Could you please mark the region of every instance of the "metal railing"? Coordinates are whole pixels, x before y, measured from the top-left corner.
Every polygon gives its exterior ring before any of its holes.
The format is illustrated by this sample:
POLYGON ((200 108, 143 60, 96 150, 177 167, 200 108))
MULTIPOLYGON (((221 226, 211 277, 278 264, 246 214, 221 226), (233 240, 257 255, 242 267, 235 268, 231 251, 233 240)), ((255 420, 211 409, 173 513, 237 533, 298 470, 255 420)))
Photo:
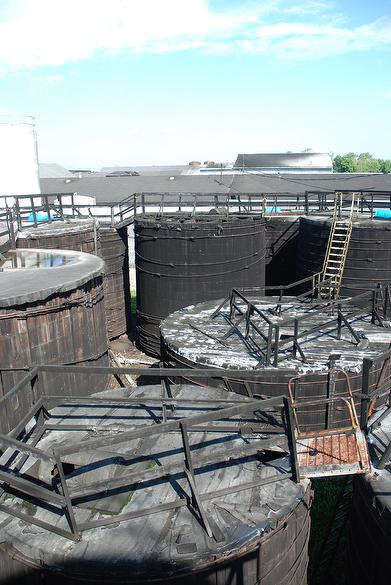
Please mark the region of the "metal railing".
MULTIPOLYGON (((0 209, 14 209, 19 223, 19 229, 28 222, 30 226, 38 223, 54 221, 58 219, 94 216, 104 223, 120 227, 133 221, 135 215, 147 213, 161 214, 171 212, 186 212, 192 214, 201 214, 215 208, 223 210, 228 214, 232 212, 245 214, 258 213, 275 213, 279 210, 284 213, 308 214, 333 211, 336 191, 320 192, 307 191, 299 195, 286 194, 248 193, 233 194, 209 193, 135 193, 123 199, 113 202, 81 203, 77 202, 77 193, 70 192, 64 193, 20 195, 12 197, 0 197, 0 209), (46 218, 37 218, 40 212, 48 214, 46 218)), ((375 208, 391 209, 391 192, 381 191, 355 191, 342 191, 342 205, 349 209, 353 194, 357 194, 358 208, 360 213, 368 213, 372 217, 375 208)))
MULTIPOLYGON (((254 399, 245 400, 233 397, 225 399, 206 399, 202 398, 182 399, 172 397, 169 376, 173 373, 171 369, 111 368, 50 365, 34 367, 11 391, 0 400, 0 409, 4 412, 20 412, 20 401, 24 399, 24 415, 13 425, 3 421, 0 439, 3 455, 3 462, 0 472, 1 491, 0 510, 8 514, 74 541, 80 540, 84 531, 186 506, 193 507, 201 525, 209 536, 218 540, 218 536, 208 519, 204 503, 213 498, 288 479, 298 482, 292 411, 287 397, 281 396, 261 401, 254 399), (148 396, 146 386, 142 397, 125 397, 115 398, 105 395, 89 397, 80 397, 41 390, 40 375, 64 373, 85 374, 126 374, 151 377, 161 381, 161 397, 148 396), (197 477, 211 467, 235 466, 245 457, 258 458, 261 452, 286 445, 287 441, 292 454, 292 469, 265 478, 259 477, 217 490, 199 492, 197 477), (188 493, 181 493, 171 501, 148 508, 135 508, 109 516, 87 521, 78 512, 83 503, 90 500, 101 500, 118 492, 132 492, 144 489, 151 481, 155 484, 169 482, 172 475, 187 481, 188 493), (89 464, 81 465, 75 469, 68 462, 72 455, 94 452, 94 468, 107 466, 107 451, 98 452, 101 447, 110 447, 115 451, 117 445, 127 446, 130 441, 155 436, 163 436, 167 433, 179 433, 180 441, 173 451, 177 454, 174 461, 162 462, 158 453, 143 453, 143 460, 152 463, 143 470, 133 467, 141 458, 132 449, 118 450, 115 463, 126 465, 126 471, 119 476, 88 482, 89 464), (75 407, 104 405, 143 408, 150 417, 149 423, 135 427, 130 416, 126 416, 131 429, 120 430, 109 425, 69 424, 51 418, 50 409, 57 405, 75 407), (77 443, 45 450, 36 445, 48 430, 91 430, 92 426, 98 437, 77 443), (21 507, 7 503, 6 493, 52 511, 55 516, 66 517, 68 529, 40 519, 38 514, 31 516, 22 511, 21 507), (199 448, 206 449, 208 442, 197 437, 197 445, 191 445, 190 434, 201 432, 228 432, 231 438, 239 435, 245 438, 242 446, 223 441, 220 450, 213 446, 208 454, 195 453, 199 448), (51 484, 42 479, 38 481, 26 473, 20 472, 30 456, 53 468, 51 484), (70 481, 74 471, 79 479, 85 474, 86 483, 74 485, 70 481), (198 412, 186 416, 186 409, 193 408, 198 412), (26 431, 26 427, 33 419, 36 423, 26 431), (178 449, 182 449, 183 457, 178 456, 178 449), (161 412, 151 414, 152 408, 161 412), (277 417, 272 425, 273 412, 277 417)), ((201 379, 211 374, 219 378, 228 373, 224 370, 193 370, 192 375, 201 379)), ((164 459, 170 448, 164 445, 164 459)), ((182 375, 185 370, 176 370, 175 375, 182 375)), ((244 371, 243 376, 251 376, 252 372, 244 371)))
MULTIPOLYGON (((278 367, 280 349, 291 345, 294 359, 299 354, 302 361, 306 363, 306 356, 299 340, 309 335, 331 327, 336 326, 337 339, 341 339, 342 329, 347 328, 353 339, 356 346, 363 348, 368 342, 360 334, 356 332, 352 324, 355 318, 366 310, 370 312, 372 324, 378 323, 383 328, 391 310, 391 302, 390 287, 379 286, 375 289, 345 299, 327 300, 319 300, 312 298, 308 298, 308 293, 297 296, 293 299, 287 298, 288 305, 285 309, 281 306, 284 300, 283 293, 313 279, 316 275, 289 285, 273 287, 267 287, 268 290, 279 290, 279 295, 276 307, 262 310, 244 295, 250 293, 263 296, 263 289, 245 289, 241 290, 233 289, 228 297, 224 299, 211 315, 211 319, 216 318, 227 305, 228 313, 223 313, 230 326, 222 338, 216 340, 224 343, 236 331, 250 350, 256 354, 259 361, 257 367, 270 366, 278 367), (306 307, 307 311, 303 316, 276 320, 271 317, 281 317, 284 311, 292 310, 292 304, 299 308, 306 307), (307 321, 317 315, 324 315, 325 319, 316 325, 308 328, 302 326, 307 321), (281 341, 280 332, 283 328, 294 332, 281 341), (239 328, 240 324, 244 324, 244 331, 240 332, 239 328), (262 339, 260 344, 257 338, 262 339), (359 306, 353 306, 359 302, 359 306)), ((320 282, 317 286, 325 286, 325 282, 320 282)))

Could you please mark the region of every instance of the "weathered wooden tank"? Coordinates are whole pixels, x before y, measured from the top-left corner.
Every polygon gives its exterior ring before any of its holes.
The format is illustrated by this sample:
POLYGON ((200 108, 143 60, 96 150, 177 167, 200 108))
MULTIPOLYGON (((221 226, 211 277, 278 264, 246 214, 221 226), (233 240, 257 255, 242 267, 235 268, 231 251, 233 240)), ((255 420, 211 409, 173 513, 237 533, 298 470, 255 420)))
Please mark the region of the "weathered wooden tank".
MULTIPOLYGON (((104 263, 100 258, 80 252, 19 249, 8 252, 0 274, 0 390, 3 395, 22 377, 29 367, 39 364, 79 364, 108 365, 108 345, 105 321, 103 285, 104 263)), ((81 392, 87 379, 77 381, 81 392)), ((47 384, 53 383, 53 376, 48 376, 47 384)), ((59 375, 65 385, 67 378, 59 375)), ((106 385, 100 378, 96 383, 106 385)))

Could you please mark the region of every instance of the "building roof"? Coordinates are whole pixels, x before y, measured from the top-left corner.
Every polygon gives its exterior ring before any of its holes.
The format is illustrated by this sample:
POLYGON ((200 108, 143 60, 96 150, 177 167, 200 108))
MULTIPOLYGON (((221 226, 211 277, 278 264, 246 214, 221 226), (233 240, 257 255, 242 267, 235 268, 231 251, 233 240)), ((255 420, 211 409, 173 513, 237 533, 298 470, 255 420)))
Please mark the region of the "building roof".
POLYGON ((200 193, 229 193, 229 185, 234 177, 226 177, 223 185, 213 176, 190 176, 178 174, 172 179, 168 176, 116 176, 112 177, 87 175, 82 177, 69 180, 59 179, 45 179, 41 181, 41 192, 50 194, 75 192, 79 195, 95 197, 97 202, 117 202, 135 193, 145 192, 156 193, 179 193, 183 192, 200 193))
POLYGON ((129 172, 133 171, 137 172, 141 175, 148 176, 161 176, 159 175, 169 176, 176 175, 189 170, 189 165, 151 165, 149 166, 124 166, 102 167, 101 172, 106 174, 116 172, 129 172))
POLYGON ((299 168, 307 168, 332 169, 332 160, 330 155, 326 153, 301 152, 303 153, 271 153, 249 154, 238 154, 234 167, 241 168, 299 168))
MULTIPOLYGON (((370 173, 366 174, 344 173, 300 173, 292 175, 288 173, 284 174, 257 174, 246 173, 228 177, 222 177, 222 182, 230 185, 230 194, 245 193, 275 193, 302 194, 306 191, 315 191, 332 192, 341 190, 386 191, 391 191, 391 174, 378 174, 370 173)), ((216 177, 216 180, 221 180, 216 177)))
POLYGON ((332 192, 336 190, 366 190, 391 191, 391 174, 316 173, 312 174, 258 174, 245 173, 234 175, 175 175, 172 181, 169 176, 136 176, 112 177, 87 175, 80 178, 62 179, 41 179, 41 192, 50 194, 75 192, 79 195, 95 197, 97 202, 117 202, 135 193, 224 193, 234 195, 242 193, 263 193, 267 194, 282 193, 297 195, 302 194, 306 191, 315 191, 332 192))
POLYGON ((39 175, 41 179, 50 178, 61 178, 74 177, 75 175, 71 172, 62 166, 58 164, 54 163, 39 163, 39 175))

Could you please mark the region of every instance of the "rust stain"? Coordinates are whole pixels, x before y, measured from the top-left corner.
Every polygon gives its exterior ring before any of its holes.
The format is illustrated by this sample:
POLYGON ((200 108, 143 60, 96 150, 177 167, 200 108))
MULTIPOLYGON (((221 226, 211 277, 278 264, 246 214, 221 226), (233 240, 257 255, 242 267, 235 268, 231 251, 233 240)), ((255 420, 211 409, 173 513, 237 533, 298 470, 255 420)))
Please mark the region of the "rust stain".
POLYGON ((369 470, 369 459, 367 449, 360 433, 342 433, 337 435, 337 434, 314 437, 306 439, 303 438, 298 440, 298 453, 299 465, 302 467, 319 467, 331 465, 353 465, 361 462, 361 466, 363 470, 369 470))

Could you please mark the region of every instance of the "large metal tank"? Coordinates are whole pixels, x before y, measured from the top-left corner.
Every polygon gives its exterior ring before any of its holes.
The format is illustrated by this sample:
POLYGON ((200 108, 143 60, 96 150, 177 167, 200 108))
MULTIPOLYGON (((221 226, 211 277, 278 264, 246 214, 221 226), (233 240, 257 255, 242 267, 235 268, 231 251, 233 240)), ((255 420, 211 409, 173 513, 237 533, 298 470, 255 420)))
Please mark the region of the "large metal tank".
MULTIPOLYGON (((340 296, 355 296, 365 291, 376 287, 379 282, 387 285, 391 285, 391 221, 380 219, 366 219, 356 218, 353 222, 353 227, 340 290, 340 296)), ((304 278, 322 270, 325 255, 331 226, 331 219, 322 217, 301 217, 300 222, 300 228, 297 258, 297 269, 299 278, 304 278)))
POLYGON ((281 284, 289 284, 298 280, 297 275, 296 264, 297 248, 299 233, 300 218, 296 215, 286 215, 276 214, 274 215, 265 215, 266 255, 265 261, 266 265, 266 286, 273 286, 281 284))
MULTIPOLYGON (((149 402, 161 398, 161 385, 105 392, 101 403, 67 404, 66 399, 48 411, 48 419, 63 429, 71 424, 73 430, 48 430, 34 447, 47 451, 66 449, 66 474, 69 494, 100 480, 121 480, 122 488, 115 490, 98 490, 94 498, 73 498, 73 513, 77 524, 92 522, 93 526, 82 531, 79 541, 71 541, 33 523, 53 519, 51 527, 64 530, 67 526, 64 512, 56 515, 50 507, 35 498, 34 505, 18 496, 3 495, 3 503, 17 514, 20 509, 31 515, 31 522, 1 510, 0 583, 64 585, 128 584, 187 585, 303 585, 307 583, 308 545, 311 500, 309 482, 294 483, 290 478, 290 462, 284 451, 265 456, 249 448, 251 441, 259 441, 259 435, 237 432, 244 418, 229 419, 232 428, 223 430, 227 419, 214 423, 214 430, 187 428, 194 463, 197 488, 207 520, 214 536, 208 535, 191 498, 185 496, 190 489, 183 471, 183 444, 180 432, 156 434, 157 421, 163 422, 161 405, 149 402), (163 476, 152 481, 140 480, 140 476, 166 466, 178 465, 178 472, 170 477, 163 476), (130 440, 120 438, 124 431, 136 431, 138 425, 151 426, 156 432, 130 440), (107 435, 116 442, 95 451, 90 440, 107 435), (221 457, 214 465, 200 467, 195 458, 221 457), (122 480, 137 470, 139 475, 137 486, 122 480), (114 433, 109 430, 114 425, 122 427, 114 433), (242 448, 248 456, 236 456, 242 448), (114 398, 121 401, 120 405, 109 401, 114 398), (119 519, 127 514, 136 517, 119 519), (175 501, 182 505, 169 507, 175 501), (151 510, 161 505, 161 511, 151 510), (222 431, 215 430, 222 423, 222 431)), ((224 391, 187 385, 171 385, 176 400, 175 413, 167 408, 167 422, 205 413, 216 413, 226 395, 224 391), (213 403, 202 404, 205 399, 213 403)), ((24 472, 43 482, 52 472, 52 463, 31 457, 24 463, 24 472)), ((255 412, 246 412, 246 420, 260 422, 258 405, 255 412)), ((270 429, 272 422, 270 414, 264 424, 270 429)))
POLYGON ((131 306, 129 275, 128 236, 126 227, 118 229, 105 227, 100 227, 101 255, 106 264, 104 284, 105 300, 105 306, 109 339, 115 338, 130 331, 130 318, 131 306))
POLYGON ((263 288, 265 280, 265 257, 264 220, 261 216, 229 215, 212 214, 194 217, 188 214, 135 217, 135 250, 137 293, 137 336, 140 349, 153 355, 160 355, 159 323, 162 319, 177 309, 202 301, 227 295, 232 287, 258 286, 263 288))
MULTIPOLYGON (((173 313, 161 323, 162 357, 167 366, 197 368, 230 368, 233 374, 227 378, 225 385, 228 390, 243 394, 255 394, 262 398, 288 394, 288 386, 299 401, 298 414, 301 429, 311 431, 351 424, 348 408, 340 401, 328 407, 326 403, 314 404, 305 404, 311 401, 325 399, 330 396, 345 396, 350 385, 358 411, 360 407, 362 384, 362 365, 364 357, 376 358, 388 349, 391 339, 391 330, 371 324, 367 309, 356 313, 353 326, 358 335, 365 337, 365 345, 360 349, 347 328, 343 329, 339 340, 336 331, 336 316, 321 310, 315 305, 311 308, 306 301, 289 297, 282 302, 276 297, 266 297, 251 295, 249 300, 267 319, 255 314, 251 318, 252 324, 257 327, 261 334, 249 326, 249 336, 246 336, 246 322, 242 319, 238 325, 231 325, 240 318, 237 313, 231 320, 229 303, 221 307, 222 299, 196 304, 173 313), (277 336, 280 349, 276 366, 273 360, 276 341, 276 329, 270 336, 271 361, 266 361, 269 322, 279 327, 277 336), (298 341, 304 357, 297 351, 295 356, 293 342, 295 319, 299 319, 298 331, 303 334, 298 341), (254 376, 246 382, 235 374, 235 369, 248 368, 254 371, 254 376), (330 368, 336 389, 330 386, 330 368), (330 355, 339 357, 330 363, 330 355)), ((375 393, 391 373, 389 360, 384 360, 371 370, 370 387, 375 393)), ((244 315, 248 306, 238 298, 236 302, 244 315)), ((206 377, 206 384, 220 384, 222 380, 206 377)), ((378 404, 385 400, 383 396, 378 400, 378 404)), ((346 315, 353 308, 347 307, 346 315)), ((192 380, 190 370, 188 379, 192 380)))
MULTIPOLYGON (((105 263, 99 258, 88 254, 59 250, 53 251, 20 249, 8 252, 0 274, 0 392, 5 395, 30 367, 39 364, 63 364, 108 365, 108 347, 105 320, 102 277, 105 263)), ((76 393, 87 392, 87 377, 78 380, 70 374, 76 393)), ((105 388, 107 379, 103 376, 96 379, 97 388, 105 388)), ((55 374, 47 376, 46 384, 59 383, 55 374)), ((70 383, 67 376, 58 375, 63 384, 70 383)))
POLYGON ((374 425, 369 434, 369 444, 373 469, 371 474, 354 479, 352 506, 349 517, 348 540, 348 585, 388 585, 391 573, 391 467, 390 454, 381 470, 380 460, 391 440, 391 414, 388 410, 388 415, 378 424, 374 421, 374 425))
MULTIPOLYGON (((5 200, 1 197, 6 196, 32 194, 40 193, 39 173, 38 166, 37 143, 33 117, 29 116, 5 115, 0 115, 0 158, 1 162, 0 185, 0 207, 5 208, 5 200)), ((7 197, 7 204, 11 206, 15 200, 11 197, 7 197)))
POLYGON ((57 249, 75 250, 98 255, 105 261, 104 293, 108 336, 111 340, 123 334, 130 328, 130 297, 128 247, 126 228, 116 229, 99 225, 95 219, 71 219, 66 221, 57 221, 24 229, 18 234, 17 247, 26 248, 57 249))

